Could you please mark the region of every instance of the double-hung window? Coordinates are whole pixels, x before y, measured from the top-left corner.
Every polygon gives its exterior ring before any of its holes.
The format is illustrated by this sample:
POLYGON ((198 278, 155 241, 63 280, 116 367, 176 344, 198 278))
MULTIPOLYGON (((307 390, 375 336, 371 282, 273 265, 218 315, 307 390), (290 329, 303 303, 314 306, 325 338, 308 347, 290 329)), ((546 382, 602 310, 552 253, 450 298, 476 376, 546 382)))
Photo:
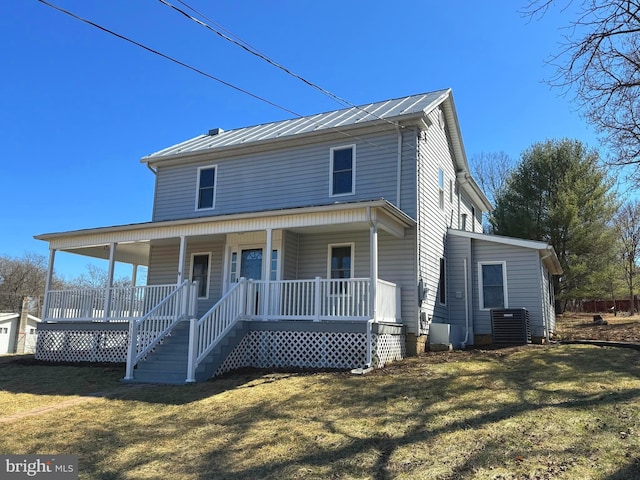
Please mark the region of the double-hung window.
POLYGON ((217 173, 217 166, 209 166, 207 167, 202 167, 198 168, 196 204, 196 210, 212 209, 215 208, 216 187, 217 173))
POLYGON ((209 294, 209 275, 211 254, 207 253, 203 253, 201 254, 193 254, 192 257, 191 280, 198 283, 198 298, 208 298, 209 294))
POLYGON ((356 168, 355 153, 355 144, 348 146, 331 148, 330 173, 330 196, 351 195, 355 193, 355 172, 356 168))
MULTIPOLYGON (((330 244, 328 254, 328 277, 333 280, 345 280, 353 277, 353 257, 354 243, 346 244, 330 244)), ((346 283, 340 281, 331 283, 330 294, 342 294, 346 292, 346 283)))
POLYGON ((508 308, 506 266, 506 262, 480 262, 478 265, 478 277, 480 296, 480 310, 487 310, 497 308, 508 308))

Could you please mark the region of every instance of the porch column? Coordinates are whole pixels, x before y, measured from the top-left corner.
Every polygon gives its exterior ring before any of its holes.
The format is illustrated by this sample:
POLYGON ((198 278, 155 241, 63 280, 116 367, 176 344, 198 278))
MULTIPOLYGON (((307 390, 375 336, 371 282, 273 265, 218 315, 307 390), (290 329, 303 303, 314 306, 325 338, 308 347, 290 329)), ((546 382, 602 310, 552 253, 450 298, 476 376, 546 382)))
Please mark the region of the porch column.
POLYGON ((131 286, 130 304, 129 309, 129 316, 133 318, 135 310, 136 294, 136 289, 137 275, 138 267, 137 263, 132 265, 131 286))
POLYGON ((375 320, 377 316, 377 292, 378 270, 378 234, 377 223, 371 221, 370 228, 370 282, 370 307, 371 317, 375 320))
POLYGON ((184 272, 185 259, 186 249, 186 238, 183 234, 180 238, 180 246, 178 263, 177 282, 179 286, 182 283, 185 277, 184 272))
POLYGON ((108 281, 106 293, 105 297, 104 312, 104 322, 108 321, 111 305, 112 292, 114 276, 115 257, 116 249, 116 243, 111 243, 109 246, 110 250, 109 259, 109 263, 107 281, 108 281))
POLYGON ((270 288, 271 280, 270 276, 271 272, 272 239, 272 229, 267 227, 266 232, 266 247, 265 260, 263 263, 263 277, 265 280, 265 292, 263 300, 264 318, 263 320, 269 320, 269 312, 270 288))
POLYGON ((52 248, 50 248, 49 260, 47 274, 45 280, 45 294, 43 302, 42 313, 42 320, 49 318, 48 311, 49 295, 49 291, 51 287, 54 269, 54 265, 56 250, 52 248))

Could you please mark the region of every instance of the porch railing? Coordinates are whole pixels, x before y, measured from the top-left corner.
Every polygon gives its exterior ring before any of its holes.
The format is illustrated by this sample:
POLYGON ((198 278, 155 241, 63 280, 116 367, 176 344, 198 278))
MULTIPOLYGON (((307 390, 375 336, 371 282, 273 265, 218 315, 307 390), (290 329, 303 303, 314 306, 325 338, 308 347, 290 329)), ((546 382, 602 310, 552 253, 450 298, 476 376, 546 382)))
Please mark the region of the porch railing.
POLYGON ((176 284, 166 285, 137 286, 64 290, 52 290, 47 293, 46 310, 43 314, 43 320, 90 321, 125 321, 131 318, 142 317, 170 294, 176 288, 176 284))
POLYGON ((195 314, 197 291, 197 284, 185 280, 167 296, 141 318, 130 321, 129 326, 129 346, 125 380, 132 380, 135 365, 151 351, 173 328, 180 320, 187 319, 195 314))
MULTIPOLYGON (((267 282, 259 281, 249 282, 247 290, 248 300, 247 313, 250 317, 264 319, 291 319, 321 321, 326 320, 364 320, 371 317, 370 293, 370 278, 338 279, 324 279, 317 277, 310 280, 287 280, 267 282), (268 313, 266 316, 264 299, 268 289, 269 294, 268 313)), ((394 284, 385 281, 386 286, 395 288, 394 284)), ((395 293, 392 294, 395 302, 395 293)), ((390 293, 385 290, 384 294, 390 293)))
POLYGON ((247 308, 247 279, 241 278, 209 311, 198 320, 191 319, 189 342, 188 373, 187 382, 195 382, 195 373, 198 366, 210 352, 243 315, 245 315, 247 308))
POLYGON ((375 320, 379 322, 396 322, 400 317, 401 293, 401 289, 395 284, 384 280, 378 279, 376 293, 376 316, 375 320))

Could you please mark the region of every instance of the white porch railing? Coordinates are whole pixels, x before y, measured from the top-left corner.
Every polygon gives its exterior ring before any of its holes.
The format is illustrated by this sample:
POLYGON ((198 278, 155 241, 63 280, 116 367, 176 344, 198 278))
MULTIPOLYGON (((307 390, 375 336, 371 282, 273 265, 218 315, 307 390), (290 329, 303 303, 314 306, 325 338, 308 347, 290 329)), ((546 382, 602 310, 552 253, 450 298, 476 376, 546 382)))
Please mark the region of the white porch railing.
POLYGON ((199 320, 191 319, 189 342, 188 373, 187 382, 194 382, 196 369, 207 355, 246 312, 247 306, 247 280, 242 278, 199 320))
POLYGON ((43 320, 88 321, 125 321, 129 319, 142 317, 176 289, 176 284, 170 285, 159 285, 65 290, 54 290, 47 292, 46 310, 43 314, 43 320))
MULTIPOLYGON (((267 291, 267 281, 249 281, 247 289, 247 313, 249 317, 262 320, 275 319, 284 320, 288 319, 320 321, 325 320, 368 320, 372 315, 370 297, 370 288, 371 282, 369 278, 340 279, 322 279, 318 277, 310 280, 285 280, 268 282, 269 300, 268 312, 266 316, 264 299, 267 291)), ((397 303, 399 290, 395 284, 378 279, 376 301, 376 321, 395 321, 398 316, 397 303)))
POLYGON ((376 293, 376 316, 375 320, 378 322, 396 322, 400 318, 400 314, 401 296, 400 298, 401 289, 395 284, 384 280, 378 279, 376 293))
POLYGON ((176 288, 145 315, 141 318, 129 322, 129 344, 125 380, 132 380, 135 365, 155 347, 173 328, 178 322, 195 314, 197 290, 197 284, 186 280, 176 288))

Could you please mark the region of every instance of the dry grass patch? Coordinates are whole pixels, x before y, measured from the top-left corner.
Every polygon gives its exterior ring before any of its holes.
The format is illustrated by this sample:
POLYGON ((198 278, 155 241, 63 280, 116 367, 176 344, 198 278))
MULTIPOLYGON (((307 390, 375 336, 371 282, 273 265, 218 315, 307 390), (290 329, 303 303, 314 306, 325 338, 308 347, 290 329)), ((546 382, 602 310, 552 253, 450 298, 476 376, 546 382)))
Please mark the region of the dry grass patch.
MULTIPOLYGON (((153 386, 121 392, 114 398, 105 398, 6 426, 0 441, 0 451, 8 453, 56 453, 79 454, 82 479, 251 479, 255 478, 282 479, 505 479, 640 479, 640 355, 637 351, 585 346, 552 346, 433 354, 398 362, 364 377, 340 373, 299 374, 243 372, 201 384, 185 386, 153 386)), ((83 375, 71 370, 55 370, 61 384, 83 375)), ((0 409, 21 393, 14 389, 1 398, 0 409)), ((33 366, 35 376, 51 367, 33 366)), ((103 373, 88 368, 87 379, 103 373)))
POLYGON ((560 340, 601 340, 640 343, 640 315, 630 316, 623 312, 619 312, 617 316, 610 314, 602 314, 602 317, 607 321, 608 325, 596 325, 593 321, 593 314, 585 314, 567 312, 557 317, 556 326, 560 340))

